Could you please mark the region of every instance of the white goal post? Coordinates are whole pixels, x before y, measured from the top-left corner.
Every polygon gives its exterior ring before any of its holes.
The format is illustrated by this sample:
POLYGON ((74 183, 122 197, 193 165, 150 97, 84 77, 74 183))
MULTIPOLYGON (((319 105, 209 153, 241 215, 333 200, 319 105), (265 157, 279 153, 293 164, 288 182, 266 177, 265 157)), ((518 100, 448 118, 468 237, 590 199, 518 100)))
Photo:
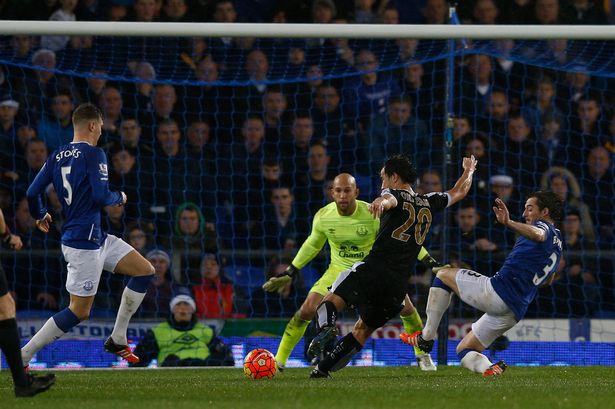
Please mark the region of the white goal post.
POLYGON ((469 38, 477 40, 518 39, 532 40, 555 39, 582 40, 615 40, 615 26, 549 25, 392 25, 370 24, 284 24, 262 23, 189 23, 95 22, 19 21, 7 20, 0 22, 0 35, 75 35, 120 36, 215 37, 299 38, 343 38, 366 39, 406 38, 421 39, 458 39, 469 38))

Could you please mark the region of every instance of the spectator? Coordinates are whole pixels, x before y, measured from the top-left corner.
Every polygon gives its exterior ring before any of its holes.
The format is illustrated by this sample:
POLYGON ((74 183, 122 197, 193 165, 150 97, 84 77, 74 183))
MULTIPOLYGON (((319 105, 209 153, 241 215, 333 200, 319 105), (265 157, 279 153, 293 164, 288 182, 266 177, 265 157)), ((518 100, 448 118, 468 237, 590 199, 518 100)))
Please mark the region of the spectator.
POLYGON ((22 78, 15 78, 16 82, 15 87, 15 95, 19 96, 19 101, 21 109, 27 114, 27 118, 30 123, 35 124, 40 120, 47 108, 51 106, 50 99, 58 89, 71 89, 72 83, 67 77, 57 77, 53 71, 56 67, 56 53, 47 49, 38 49, 32 56, 32 65, 34 70, 34 74, 25 76, 22 78))
MULTIPOLYGON (((416 63, 408 65, 404 68, 401 83, 402 95, 409 98, 412 103, 413 109, 413 116, 425 121, 435 120, 435 118, 442 118, 444 106, 443 102, 444 100, 443 88, 437 84, 434 84, 431 75, 425 75, 425 65, 416 63)), ((436 68, 428 64, 427 67, 436 68)), ((426 122, 427 126, 431 123, 426 122)))
POLYGON ((119 127, 121 122, 121 118, 123 106, 123 101, 122 96, 118 88, 111 86, 106 86, 101 93, 99 103, 103 116, 103 130, 107 139, 113 141, 118 141, 119 137, 119 127))
POLYGON ((200 281, 196 281, 192 287, 196 303, 196 312, 198 317, 202 319, 221 318, 231 318, 233 315, 233 304, 235 294, 232 281, 225 276, 220 267, 217 257, 213 254, 206 254, 202 259, 200 266, 200 281))
POLYGON ((314 0, 312 7, 312 22, 318 24, 327 24, 332 23, 333 19, 336 17, 337 11, 336 7, 333 1, 329 0, 314 0))
POLYGON ((152 228, 150 224, 137 220, 133 220, 126 225, 123 236, 126 242, 132 246, 139 253, 144 256, 147 254, 152 245, 153 241, 151 233, 152 232, 152 228))
POLYGON ((417 167, 422 168, 430 165, 424 161, 429 159, 429 149, 432 143, 427 137, 427 129, 425 123, 412 115, 412 104, 408 98, 394 97, 389 100, 387 112, 376 117, 373 122, 368 134, 369 140, 369 157, 372 173, 378 173, 387 157, 397 153, 409 153, 418 163, 417 167))
POLYGON ((155 274, 148 287, 144 298, 142 302, 140 311, 142 316, 149 317, 154 317, 161 318, 169 316, 170 312, 170 308, 169 304, 173 297, 173 287, 170 269, 170 258, 167 252, 161 249, 154 249, 146 253, 145 258, 151 263, 155 270, 155 274))
POLYGON ((522 108, 522 115, 526 118, 528 125, 534 128, 540 134, 545 123, 546 118, 551 118, 561 124, 565 120, 564 115, 560 110, 555 103, 556 97, 556 90, 555 85, 550 77, 543 76, 536 83, 536 92, 535 99, 532 99, 527 105, 522 108))
POLYGON ((583 96, 578 100, 577 109, 577 116, 573 122, 566 139, 565 155, 562 159, 566 161, 563 164, 577 174, 581 171, 581 165, 590 149, 596 146, 599 146, 605 132, 602 128, 600 119, 602 111, 599 96, 595 94, 591 93, 583 96))
POLYGON ((299 217, 310 219, 325 203, 325 198, 323 192, 323 188, 328 178, 330 179, 329 168, 330 158, 327 152, 327 147, 321 142, 318 141, 311 144, 309 148, 307 161, 308 165, 307 173, 300 173, 296 175, 294 192, 297 200, 297 209, 299 217))
POLYGON ((288 117, 289 113, 287 112, 288 104, 286 97, 280 88, 269 87, 262 97, 263 113, 263 117, 265 128, 265 143, 276 145, 281 141, 284 134, 287 130, 290 122, 288 117))
POLYGON ((49 233, 45 234, 36 228, 34 221, 29 214, 27 198, 25 196, 16 201, 16 205, 14 223, 10 226, 10 230, 21 238, 23 245, 23 250, 40 250, 38 256, 35 252, 27 257, 19 257, 13 253, 9 253, 7 259, 12 268, 7 269, 7 281, 12 284, 12 289, 17 296, 17 310, 57 310, 60 305, 59 292, 61 285, 62 271, 58 257, 45 255, 48 250, 58 250, 60 246, 60 235, 56 230, 50 229, 49 233))
MULTIPOLYGON (((482 214, 487 217, 491 215, 492 210, 491 207, 495 201, 495 199, 499 199, 504 202, 509 210, 512 217, 515 218, 521 217, 524 210, 524 204, 520 195, 520 192, 515 187, 513 178, 511 176, 504 174, 493 174, 489 179, 489 191, 487 200, 483 204, 485 205, 481 209, 482 214)), ((506 246, 509 250, 514 243, 514 237, 511 231, 505 230, 504 233, 507 239, 506 246)))
POLYGON ((49 154, 47 147, 44 141, 37 138, 29 140, 26 146, 25 157, 25 163, 19 164, 17 172, 19 176, 19 185, 22 186, 24 191, 29 186, 45 163, 49 154))
POLYGON ((19 109, 19 103, 9 94, 0 95, 0 172, 13 171, 17 168, 17 163, 14 159, 14 156, 17 152, 17 131, 18 125, 15 119, 19 109))
POLYGON ((510 110, 509 100, 507 94, 501 90, 493 89, 487 96, 483 116, 479 129, 484 133, 497 140, 501 140, 506 135, 506 127, 510 110))
POLYGON ((572 209, 579 214, 581 225, 581 234, 587 239, 595 242, 596 235, 592 219, 591 210, 587 204, 582 199, 582 195, 581 186, 574 174, 564 167, 559 167, 556 166, 548 168, 542 176, 540 186, 541 190, 550 190, 554 192, 563 203, 565 209, 572 209))
POLYGON ((598 269, 593 256, 583 254, 587 252, 596 251, 595 243, 582 235, 581 218, 579 212, 575 209, 568 209, 563 222, 563 233, 565 244, 565 268, 562 272, 562 278, 556 282, 555 286, 557 313, 567 317, 591 317, 601 303, 600 285, 596 273, 598 269))
POLYGON ((304 173, 308 170, 308 163, 307 161, 310 145, 314 139, 314 128, 312 119, 307 113, 297 112, 293 121, 291 129, 291 139, 286 141, 280 148, 282 152, 283 157, 289 159, 286 169, 289 175, 297 176, 304 173))
POLYGON ((563 120, 553 116, 549 115, 545 116, 541 134, 537 135, 539 140, 547 154, 546 158, 549 166, 552 166, 565 161, 566 155, 566 148, 563 134, 563 120))
POLYGON ((175 213, 175 218, 174 233, 170 243, 166 243, 165 248, 172 248, 173 258, 172 262, 174 277, 176 281, 182 284, 192 284, 199 281, 199 264, 201 261, 201 255, 205 252, 215 252, 217 249, 217 241, 212 225, 207 225, 204 217, 199 207, 195 203, 187 202, 179 206, 175 213))
POLYGON ((161 21, 176 22, 191 22, 196 21, 196 17, 190 13, 188 5, 186 4, 186 0, 165 0, 162 9, 163 12, 160 19, 161 21))
POLYGON ((177 96, 176 91, 174 86, 169 84, 156 84, 151 95, 151 100, 152 108, 151 112, 143 113, 140 122, 144 129, 144 143, 150 144, 154 141, 154 137, 158 134, 158 127, 166 120, 171 120, 175 122, 179 130, 182 126, 182 122, 176 112, 177 96))
MULTIPOLYGON (((161 222, 169 222, 170 206, 198 197, 198 192, 188 190, 192 186, 200 186, 196 179, 200 176, 187 174, 187 157, 184 149, 180 142, 182 135, 176 121, 172 119, 166 119, 161 121, 156 130, 156 147, 154 156, 147 165, 146 169, 151 169, 152 173, 157 176, 153 190, 152 206, 151 211, 162 217, 161 222)), ((170 226, 159 225, 163 232, 170 226)))
POLYGON ((615 206, 614 200, 615 196, 614 185, 615 181, 611 169, 611 165, 609 153, 604 147, 598 146, 590 150, 581 176, 583 196, 583 201, 588 204, 591 211, 595 226, 597 226, 598 238, 597 242, 599 246, 607 248, 613 248, 613 241, 615 236, 614 229, 615 223, 613 210, 615 206))
POLYGON ((448 21, 448 3, 444 0, 427 0, 423 9, 422 13, 424 17, 424 24, 446 24, 448 21))
POLYGON ((361 155, 360 142, 357 137, 355 129, 352 122, 347 119, 342 113, 340 106, 340 97, 338 89, 331 83, 326 82, 317 87, 313 100, 313 107, 310 114, 313 119, 314 133, 322 137, 326 144, 328 152, 331 156, 331 168, 338 169, 341 164, 349 164, 358 161, 360 162, 365 160, 364 155, 361 155))
MULTIPOLYGON (((60 0, 61 7, 51 14, 49 18, 50 21, 76 21, 76 16, 74 12, 78 2, 78 0, 60 0)), ((41 47, 56 52, 65 48, 69 40, 69 36, 41 36, 41 47)))
POLYGON ((90 74, 85 80, 85 90, 84 95, 85 101, 91 103, 95 105, 99 104, 101 99, 101 95, 103 91, 107 85, 107 79, 105 78, 108 74, 107 70, 100 68, 95 68, 90 70, 90 74))
POLYGON ((153 360, 157 360, 158 366, 165 367, 210 366, 234 366, 234 361, 231 350, 220 340, 216 336, 211 327, 199 323, 195 314, 196 307, 194 299, 187 295, 181 294, 174 297, 169 304, 171 312, 167 321, 157 325, 147 332, 135 349, 135 354, 139 354, 140 362, 131 366, 149 366, 153 360), (180 338, 183 342, 176 342, 180 338))
POLYGON ((492 25, 497 24, 499 14, 499 10, 497 5, 494 0, 477 0, 474 5, 473 12, 473 24, 481 24, 492 25))
POLYGON ((534 12, 534 17, 537 24, 545 25, 560 24, 569 24, 571 21, 570 17, 565 13, 565 7, 561 8, 559 0, 536 0, 534 12))
POLYGON ((135 220, 147 214, 147 203, 151 203, 151 175, 140 172, 139 166, 135 150, 120 145, 111 150, 110 154, 111 170, 109 173, 109 184, 110 188, 116 191, 123 191, 129 199, 124 206, 127 221, 135 220))
POLYGON ((129 67, 137 81, 133 83, 129 83, 126 87, 125 95, 130 96, 126 98, 125 103, 126 107, 137 112, 149 111, 152 109, 153 101, 154 85, 152 81, 156 80, 157 74, 155 69, 152 64, 146 61, 142 61, 137 63, 129 63, 129 67))
POLYGON ((521 191, 531 190, 535 186, 539 184, 539 175, 546 170, 546 164, 544 160, 546 153, 543 147, 533 136, 532 128, 528 126, 523 115, 517 114, 510 117, 508 123, 508 129, 506 143, 504 144, 503 165, 506 173, 512 176, 519 184, 521 191))
POLYGON ((296 211, 294 203, 295 199, 289 187, 284 186, 280 186, 272 189, 270 201, 272 205, 268 210, 264 223, 261 224, 262 234, 258 234, 256 237, 261 248, 264 247, 270 250, 280 250, 289 251, 296 250, 307 236, 308 230, 308 224, 306 220, 301 220, 296 211))
POLYGON ((530 24, 533 20, 533 1, 529 0, 510 0, 502 3, 502 11, 501 15, 503 24, 530 24))
POLYGON ((481 218, 479 210, 473 203, 466 201, 461 204, 460 208, 456 211, 455 216, 456 226, 450 229, 448 249, 453 252, 461 256, 462 261, 472 266, 473 270, 485 271, 489 275, 493 275, 497 270, 498 264, 504 261, 498 257, 496 253, 499 249, 498 244, 501 240, 495 240, 487 231, 484 225, 480 225, 481 218))
POLYGON ((124 206, 115 206, 111 205, 109 206, 105 206, 104 209, 106 216, 101 219, 104 224, 105 230, 108 234, 112 234, 118 237, 123 237, 125 234, 126 223, 124 222, 124 218, 125 210, 124 206))
POLYGON ((67 90, 60 90, 55 93, 51 100, 51 109, 52 115, 48 117, 45 115, 38 125, 38 137, 45 142, 49 150, 53 151, 62 145, 65 145, 71 142, 73 135, 72 112, 74 108, 71 93, 67 90))
POLYGON ((597 5, 595 0, 573 0, 572 3, 573 15, 572 24, 591 25, 597 25, 608 24, 608 20, 603 8, 599 5, 597 5))
POLYGON ((388 75, 384 74, 378 72, 379 64, 375 54, 371 51, 367 49, 363 49, 357 54, 355 67, 360 77, 350 77, 344 89, 343 104, 345 113, 363 125, 364 129, 368 129, 372 117, 386 112, 387 104, 390 97, 401 94, 398 84, 388 75))
MULTIPOLYGON (((252 317, 263 317, 272 318, 291 317, 301 306, 307 294, 300 270, 282 289, 275 293, 265 292, 260 286, 251 294, 252 317)), ((270 260, 265 273, 265 282, 271 278, 277 276, 282 275, 290 264, 291 260, 274 257, 270 260)))
MULTIPOLYGON (((485 107, 486 97, 491 93, 494 84, 493 71, 493 63, 490 56, 482 54, 468 56, 465 60, 465 66, 469 80, 461 82, 461 93, 454 103, 455 109, 471 118, 475 115, 486 111, 485 107)), ((474 123, 472 127, 476 128, 474 123)))

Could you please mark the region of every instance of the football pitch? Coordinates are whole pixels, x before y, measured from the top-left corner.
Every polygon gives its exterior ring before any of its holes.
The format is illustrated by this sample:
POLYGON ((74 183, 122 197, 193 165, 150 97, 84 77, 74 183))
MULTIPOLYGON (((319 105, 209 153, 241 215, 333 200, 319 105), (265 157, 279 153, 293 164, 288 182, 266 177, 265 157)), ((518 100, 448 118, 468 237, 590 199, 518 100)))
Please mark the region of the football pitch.
POLYGON ((271 380, 253 381, 245 377, 241 369, 205 369, 70 371, 56 371, 57 383, 50 391, 32 398, 14 399, 7 370, 2 372, 0 388, 0 408, 63 408, 110 409, 201 408, 205 407, 218 408, 396 408, 441 408, 445 409, 464 408, 556 408, 615 408, 615 367, 510 367, 502 377, 486 379, 456 367, 440 368, 437 372, 423 373, 416 367, 352 367, 338 372, 333 379, 308 379, 309 368, 288 369, 271 380))

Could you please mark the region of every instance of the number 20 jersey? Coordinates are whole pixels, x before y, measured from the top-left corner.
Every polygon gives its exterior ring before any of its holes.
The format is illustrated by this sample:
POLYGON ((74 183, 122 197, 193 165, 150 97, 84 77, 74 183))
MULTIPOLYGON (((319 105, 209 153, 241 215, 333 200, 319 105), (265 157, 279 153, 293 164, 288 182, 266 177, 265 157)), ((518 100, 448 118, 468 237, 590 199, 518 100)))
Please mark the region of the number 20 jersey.
POLYGON ((399 274, 403 274, 407 276, 413 272, 418 254, 431 226, 434 213, 441 211, 449 205, 449 195, 445 193, 431 193, 424 195, 398 189, 384 189, 380 195, 390 194, 397 199, 397 206, 383 213, 381 217, 380 226, 376 239, 368 256, 363 260, 367 263, 372 263, 377 266, 382 266, 399 274))
POLYGON ((514 313, 517 320, 521 320, 524 316, 529 305, 536 295, 538 286, 548 281, 551 276, 556 270, 560 262, 562 251, 562 237, 560 231, 551 224, 539 220, 534 223, 535 226, 545 231, 546 237, 543 242, 533 241, 522 236, 518 238, 511 252, 506 259, 502 267, 491 280, 491 284, 496 292, 514 313))
POLYGON ((65 220, 62 229, 62 243, 70 247, 81 249, 99 249, 106 237, 101 227, 101 217, 100 212, 102 207, 122 203, 122 195, 118 192, 110 192, 108 188, 108 172, 106 155, 102 149, 92 146, 85 142, 77 142, 61 146, 50 155, 29 188, 27 194, 30 212, 34 219, 41 219, 47 211, 41 197, 48 185, 52 183, 62 205, 62 209, 65 220))

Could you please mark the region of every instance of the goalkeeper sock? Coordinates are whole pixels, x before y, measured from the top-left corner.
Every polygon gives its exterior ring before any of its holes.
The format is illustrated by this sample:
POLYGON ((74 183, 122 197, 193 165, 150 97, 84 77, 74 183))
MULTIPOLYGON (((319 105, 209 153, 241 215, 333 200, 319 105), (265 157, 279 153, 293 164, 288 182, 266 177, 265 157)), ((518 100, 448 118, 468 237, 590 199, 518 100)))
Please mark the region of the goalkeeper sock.
MULTIPOLYGON (((111 337, 117 345, 127 345, 128 343, 126 334, 129 321, 140 305, 145 296, 145 292, 138 292, 131 289, 131 282, 134 278, 129 281, 129 282, 123 292, 120 305, 111 337)), ((143 276, 147 277, 151 280, 151 276, 143 276)))
POLYGON ((465 349, 458 353, 458 357, 461 358, 460 363, 461 366, 473 372, 482 374, 487 369, 493 364, 486 356, 479 352, 475 350, 469 349, 465 349))
POLYGON ((72 328, 79 324, 80 320, 69 308, 66 308, 52 316, 21 350, 23 365, 28 365, 33 355, 47 345, 61 337, 72 328))
MULTIPOLYGON (((416 308, 413 313, 407 316, 399 315, 403 323, 404 329, 409 335, 417 331, 421 331, 423 328, 423 324, 421 318, 416 308)), ((415 346, 414 349, 415 355, 418 356, 426 353, 421 350, 415 346)))
POLYGON ((278 364, 282 366, 285 366, 289 356, 296 345, 304 334, 310 322, 309 320, 302 320, 295 315, 291 318, 286 327, 275 357, 278 364))
MULTIPOLYGON (((431 340, 435 339, 440 321, 443 315, 447 309, 452 299, 452 292, 445 289, 439 286, 432 286, 429 291, 429 294, 426 309, 427 320, 423 330, 422 335, 425 340, 431 340)), ((437 277, 434 281, 434 285, 436 285, 436 280, 440 281, 437 277)))
POLYGON ((4 354, 12 375, 13 381, 16 386, 28 386, 28 378, 25 371, 20 351, 20 342, 18 332, 17 322, 15 318, 3 320, 0 321, 0 348, 4 354))
POLYGON ((351 332, 338 341, 332 352, 325 357, 318 365, 318 369, 326 373, 330 371, 338 371, 347 365, 355 354, 361 350, 362 346, 359 342, 353 335, 351 332))

